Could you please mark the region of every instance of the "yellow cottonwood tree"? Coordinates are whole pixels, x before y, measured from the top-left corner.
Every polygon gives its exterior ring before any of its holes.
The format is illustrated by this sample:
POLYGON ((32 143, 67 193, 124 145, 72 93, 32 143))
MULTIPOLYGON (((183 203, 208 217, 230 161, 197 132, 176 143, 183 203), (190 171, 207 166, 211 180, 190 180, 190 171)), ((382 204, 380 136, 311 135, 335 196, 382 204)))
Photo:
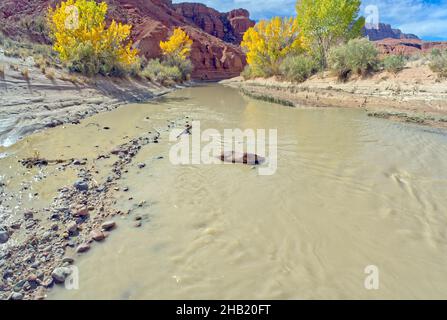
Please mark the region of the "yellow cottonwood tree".
POLYGON ((189 37, 186 32, 179 28, 175 28, 170 38, 166 41, 160 41, 160 47, 164 56, 169 60, 186 60, 191 52, 191 48, 193 41, 189 37))
POLYGON ((241 45, 246 50, 247 61, 253 73, 253 74, 261 76, 279 75, 279 68, 281 63, 286 56, 300 53, 303 49, 302 41, 300 35, 299 28, 296 19, 292 18, 285 18, 275 17, 270 20, 262 20, 253 27, 248 29, 245 33, 241 45))
POLYGON ((310 49, 312 54, 319 60, 322 68, 326 67, 327 63, 327 58, 329 50, 333 45, 361 36, 361 30, 365 23, 365 19, 358 16, 361 4, 361 0, 297 0, 296 8, 297 12, 297 21, 303 37, 306 47, 310 49))
POLYGON ((49 7, 47 17, 49 26, 51 31, 51 35, 54 40, 54 50, 60 54, 61 60, 69 63, 71 68, 77 71, 89 74, 95 74, 97 73, 108 74, 119 71, 117 69, 125 68, 135 63, 138 58, 138 51, 132 48, 132 43, 129 39, 132 26, 114 21, 107 27, 105 22, 105 18, 108 8, 105 2, 98 3, 93 0, 67 0, 57 5, 54 9, 49 7))

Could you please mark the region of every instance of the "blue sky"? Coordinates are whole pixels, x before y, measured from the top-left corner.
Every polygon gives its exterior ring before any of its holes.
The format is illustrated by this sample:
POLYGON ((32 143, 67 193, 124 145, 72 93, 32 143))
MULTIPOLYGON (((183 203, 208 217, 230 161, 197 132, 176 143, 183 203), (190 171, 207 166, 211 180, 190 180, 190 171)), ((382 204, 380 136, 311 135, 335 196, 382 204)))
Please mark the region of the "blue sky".
MULTIPOLYGON (((379 10, 379 22, 390 23, 393 27, 401 29, 404 33, 413 33, 427 40, 447 40, 447 0, 364 0, 362 6, 362 15, 366 16, 365 9, 368 5, 375 5, 379 10)), ((227 11, 237 8, 245 8, 249 10, 252 18, 257 20, 274 16, 290 16, 295 14, 295 4, 296 0, 179 0, 174 0, 173 3, 184 2, 201 2, 220 11, 227 11)))

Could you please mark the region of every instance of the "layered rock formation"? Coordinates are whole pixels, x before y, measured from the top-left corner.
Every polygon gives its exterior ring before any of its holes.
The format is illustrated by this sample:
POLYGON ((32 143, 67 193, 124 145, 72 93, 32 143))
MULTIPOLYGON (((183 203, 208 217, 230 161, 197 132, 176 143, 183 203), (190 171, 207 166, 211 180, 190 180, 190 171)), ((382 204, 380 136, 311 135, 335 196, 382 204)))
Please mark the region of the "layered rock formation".
POLYGON ((388 38, 383 40, 375 41, 375 43, 379 50, 381 54, 396 54, 409 55, 426 52, 430 51, 435 48, 443 49, 447 49, 447 42, 443 42, 425 41, 418 39, 392 39, 388 38))
MULTIPOLYGON (((155 58, 160 56, 159 42, 166 39, 175 27, 181 27, 188 33, 194 42, 191 54, 191 59, 194 65, 193 79, 215 80, 236 76, 242 71, 245 64, 245 55, 239 46, 243 33, 255 23, 250 20, 248 12, 242 9, 234 10, 228 13, 221 13, 204 5, 187 3, 183 4, 172 4, 172 0, 103 0, 109 4, 108 19, 112 19, 133 24, 132 37, 141 54, 148 58, 155 58)), ((0 19, 2 23, 0 31, 14 38, 28 38, 34 41, 49 42, 49 38, 45 33, 45 24, 44 15, 48 6, 56 4, 59 0, 1 0, 0 5, 0 19)))
POLYGON ((378 28, 368 27, 364 28, 363 31, 364 35, 368 37, 371 41, 375 41, 389 38, 396 39, 420 39, 416 35, 412 34, 404 34, 401 30, 392 28, 391 25, 383 23, 379 23, 378 28))
POLYGON ((239 9, 231 11, 227 13, 221 13, 202 4, 196 3, 181 3, 179 4, 175 4, 176 12, 187 18, 189 22, 200 28, 207 33, 227 42, 238 44, 242 41, 242 36, 248 28, 254 26, 255 22, 249 19, 249 12, 244 9, 239 9))

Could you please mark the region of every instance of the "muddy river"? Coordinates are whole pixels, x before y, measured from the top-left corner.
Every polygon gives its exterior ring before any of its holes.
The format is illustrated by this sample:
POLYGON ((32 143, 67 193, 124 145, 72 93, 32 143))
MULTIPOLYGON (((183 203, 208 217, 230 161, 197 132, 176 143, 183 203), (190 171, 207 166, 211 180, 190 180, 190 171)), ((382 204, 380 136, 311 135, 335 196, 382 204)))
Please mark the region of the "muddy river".
POLYGON ((33 178, 37 172, 25 173, 16 160, 36 152, 47 158, 83 157, 90 159, 151 128, 161 127, 170 119, 183 116, 200 121, 201 129, 277 129, 277 171, 272 175, 260 175, 257 169, 249 165, 194 164, 172 165, 168 154, 174 143, 168 141, 168 132, 162 132, 161 143, 146 145, 132 162, 147 164, 143 169, 133 164, 119 182, 121 191, 115 193, 117 207, 131 210, 143 218, 142 227, 136 228, 131 216, 117 220, 118 227, 104 242, 76 258, 79 275, 79 289, 70 291, 59 285, 48 293, 50 299, 244 299, 447 298, 447 133, 433 129, 366 117, 365 111, 350 109, 291 108, 249 99, 233 89, 216 84, 178 90, 152 103, 130 105, 83 120, 80 124, 54 128, 31 136, 8 148, 0 149, 1 177, 18 186, 31 179, 31 190, 18 205, 38 206, 50 201, 58 187, 75 182, 76 178, 69 170, 59 173, 47 169, 45 182, 33 178), (366 270, 374 270, 374 287, 368 285, 366 270))

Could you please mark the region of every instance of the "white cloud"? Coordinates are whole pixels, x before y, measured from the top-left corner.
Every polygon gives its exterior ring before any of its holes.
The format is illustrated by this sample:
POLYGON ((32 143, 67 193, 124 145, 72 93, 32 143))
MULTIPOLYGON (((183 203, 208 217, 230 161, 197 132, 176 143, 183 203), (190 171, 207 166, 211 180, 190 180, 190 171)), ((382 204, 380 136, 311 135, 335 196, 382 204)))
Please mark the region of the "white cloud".
POLYGON ((424 38, 440 38, 447 39, 447 0, 428 1, 418 0, 364 0, 362 6, 371 5, 378 5, 380 16, 380 22, 389 23, 395 28, 399 28, 406 33, 412 33, 424 38))

